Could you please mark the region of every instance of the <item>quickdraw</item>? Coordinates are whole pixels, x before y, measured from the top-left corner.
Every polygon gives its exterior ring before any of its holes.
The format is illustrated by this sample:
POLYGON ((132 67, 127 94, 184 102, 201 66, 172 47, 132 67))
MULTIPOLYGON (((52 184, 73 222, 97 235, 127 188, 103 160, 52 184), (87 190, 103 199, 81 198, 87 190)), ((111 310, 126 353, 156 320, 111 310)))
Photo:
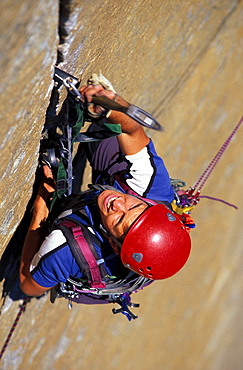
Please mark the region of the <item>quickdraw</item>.
POLYGON ((171 179, 171 183, 175 193, 175 198, 172 203, 172 207, 173 211, 180 215, 184 214, 189 214, 198 203, 199 201, 200 191, 198 191, 194 194, 195 189, 194 188, 190 188, 187 190, 180 189, 186 185, 186 183, 180 180, 171 179))
POLYGON ((124 293, 119 301, 116 301, 121 307, 117 309, 113 308, 112 311, 114 314, 121 313, 125 315, 128 319, 130 322, 132 319, 136 319, 138 316, 133 314, 129 308, 130 307, 136 308, 139 307, 139 304, 136 304, 131 302, 131 298, 128 293, 124 293))

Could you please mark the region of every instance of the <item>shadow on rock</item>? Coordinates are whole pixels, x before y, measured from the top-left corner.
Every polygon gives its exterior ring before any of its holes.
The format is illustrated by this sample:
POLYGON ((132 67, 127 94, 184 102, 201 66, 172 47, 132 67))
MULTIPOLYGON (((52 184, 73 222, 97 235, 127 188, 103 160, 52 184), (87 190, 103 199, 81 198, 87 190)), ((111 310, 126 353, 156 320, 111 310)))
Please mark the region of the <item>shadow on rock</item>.
POLYGON ((3 286, 2 297, 6 298, 7 295, 13 300, 24 299, 26 295, 21 291, 19 283, 19 269, 21 254, 24 242, 32 216, 32 209, 35 197, 36 197, 39 180, 39 172, 37 169, 35 182, 33 188, 32 196, 27 206, 24 216, 12 237, 5 250, 1 258, 0 263, 0 281, 4 281, 3 286))
MULTIPOLYGON (((11 239, 6 248, 0 260, 0 282, 4 280, 3 287, 2 296, 5 300, 7 296, 14 301, 23 299, 27 296, 21 291, 19 281, 19 270, 21 255, 25 239, 32 216, 32 209, 38 190, 42 174, 41 167, 38 166, 35 177, 35 181, 33 187, 31 199, 29 201, 24 216, 11 239)), ((54 88, 51 100, 46 115, 46 121, 43 130, 43 134, 40 145, 40 153, 45 148, 46 144, 51 145, 54 137, 55 138, 56 129, 65 119, 67 108, 67 99, 63 104, 61 110, 57 116, 55 108, 59 97, 58 92, 54 88)), ((86 157, 82 146, 80 145, 73 160, 73 174, 74 178, 72 186, 74 193, 79 193, 83 180, 83 176, 86 163, 86 157)), ((70 117, 71 120, 74 117, 70 117)))

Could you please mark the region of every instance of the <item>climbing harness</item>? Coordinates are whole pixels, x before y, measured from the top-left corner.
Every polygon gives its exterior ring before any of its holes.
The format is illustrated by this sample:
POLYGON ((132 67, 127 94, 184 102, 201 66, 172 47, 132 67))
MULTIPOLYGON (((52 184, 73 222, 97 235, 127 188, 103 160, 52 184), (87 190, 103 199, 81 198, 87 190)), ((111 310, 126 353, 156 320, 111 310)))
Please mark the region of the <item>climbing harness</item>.
MULTIPOLYGON (((86 277, 85 279, 70 278, 64 283, 59 283, 56 287, 52 289, 51 302, 54 303, 56 297, 66 297, 69 301, 68 305, 71 309, 71 302, 90 304, 111 303, 118 303, 121 307, 112 311, 114 313, 122 312, 129 320, 137 318, 128 307, 139 307, 139 304, 133 304, 130 298, 130 294, 135 291, 139 290, 152 283, 151 280, 136 274, 130 270, 124 269, 125 275, 121 277, 110 276, 105 264, 104 259, 100 257, 96 248, 101 249, 99 240, 90 231, 90 226, 86 226, 71 215, 75 214, 78 216, 80 213, 84 219, 88 219, 87 203, 95 203, 95 197, 92 198, 92 192, 96 194, 98 189, 107 190, 111 186, 101 185, 93 185, 92 190, 85 192, 90 199, 90 202, 84 201, 83 194, 79 194, 74 197, 69 204, 72 208, 68 209, 68 204, 63 213, 54 221, 53 230, 60 229, 65 237, 75 259, 81 271, 86 277)), ((113 254, 107 258, 114 258, 113 254)))
POLYGON ((12 326, 6 339, 0 353, 0 360, 1 360, 4 353, 9 343, 13 333, 17 325, 22 314, 25 310, 26 308, 26 304, 30 301, 30 297, 26 296, 26 297, 21 305, 19 309, 19 311, 12 326))

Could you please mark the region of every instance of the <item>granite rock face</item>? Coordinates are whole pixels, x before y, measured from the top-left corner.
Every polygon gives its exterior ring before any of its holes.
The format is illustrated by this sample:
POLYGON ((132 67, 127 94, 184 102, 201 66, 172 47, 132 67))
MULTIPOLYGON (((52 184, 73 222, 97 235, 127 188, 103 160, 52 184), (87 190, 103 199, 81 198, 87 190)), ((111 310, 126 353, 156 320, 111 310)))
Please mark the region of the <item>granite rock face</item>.
POLYGON ((24 210, 30 196, 35 172, 40 135, 45 118, 45 113, 49 103, 52 81, 53 66, 56 60, 58 37, 58 2, 52 1, 41 2, 37 1, 25 1, 17 3, 13 1, 4 1, 2 5, 3 16, 0 27, 1 31, 0 47, 1 53, 0 65, 1 77, 0 87, 1 95, 0 107, 1 153, 1 164, 0 169, 1 183, 0 187, 1 209, 0 221, 1 225, 1 249, 6 244, 23 216, 24 210))
MULTIPOLYGON (((165 128, 165 133, 149 132, 172 177, 184 179, 190 186, 195 183, 241 118, 242 112, 243 3, 235 0, 148 1, 72 0, 38 2, 24 0, 20 2, 5 0, 2 4, 0 51, 1 91, 0 111, 1 149, 0 215, 1 245, 1 277, 6 297, 1 316, 0 347, 4 342, 18 310, 20 294, 17 288, 16 275, 19 255, 15 249, 21 249, 22 238, 18 244, 17 231, 32 193, 38 156, 39 140, 51 99, 53 69, 55 64, 80 78, 84 84, 92 72, 102 72, 113 84, 118 93, 128 100, 152 113, 165 128)), ((221 203, 202 199, 193 214, 198 227, 192 231, 193 247, 192 254, 185 268, 173 278, 158 282, 134 296, 133 300, 141 303, 138 320, 128 324, 125 318, 110 314, 111 306, 74 306, 71 311, 66 309, 66 302, 61 300, 51 306, 48 296, 31 300, 3 356, 2 369, 80 369, 100 369, 101 365, 109 369, 173 369, 204 370, 241 369, 242 359, 240 343, 242 336, 242 276, 241 272, 242 248, 242 166, 241 143, 242 127, 240 127, 222 158, 205 185, 202 194, 224 199, 238 206, 238 211, 221 203)), ((64 88, 60 97, 59 106, 65 97, 64 88)), ((85 181, 89 181, 88 171, 85 181)))

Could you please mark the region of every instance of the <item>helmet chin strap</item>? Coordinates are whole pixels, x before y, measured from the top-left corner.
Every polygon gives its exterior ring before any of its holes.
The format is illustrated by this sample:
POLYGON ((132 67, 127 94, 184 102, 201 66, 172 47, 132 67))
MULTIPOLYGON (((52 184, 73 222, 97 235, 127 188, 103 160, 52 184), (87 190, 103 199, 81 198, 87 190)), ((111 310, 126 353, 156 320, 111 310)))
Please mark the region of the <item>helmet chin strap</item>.
POLYGON ((111 238, 118 246, 120 248, 122 247, 122 243, 114 236, 100 223, 99 227, 101 231, 105 234, 107 238, 111 238))

